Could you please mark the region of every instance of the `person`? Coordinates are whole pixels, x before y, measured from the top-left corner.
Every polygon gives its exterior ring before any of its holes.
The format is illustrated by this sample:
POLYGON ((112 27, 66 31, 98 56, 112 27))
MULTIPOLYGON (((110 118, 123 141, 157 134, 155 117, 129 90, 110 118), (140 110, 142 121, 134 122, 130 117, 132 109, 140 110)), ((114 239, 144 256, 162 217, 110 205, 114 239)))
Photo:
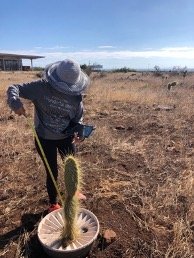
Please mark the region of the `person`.
MULTIPOLYGON (((35 129, 53 175, 56 182, 58 177, 57 160, 57 154, 58 152, 63 160, 65 156, 70 154, 74 155, 76 151, 75 145, 79 138, 77 134, 73 135, 68 133, 71 128, 75 127, 76 124, 81 123, 83 116, 83 109, 82 94, 86 89, 90 82, 89 78, 81 69, 79 64, 74 60, 68 59, 50 64, 46 67, 43 73, 43 78, 32 82, 12 85, 8 87, 7 94, 7 101, 10 108, 19 116, 23 115, 26 116, 26 110, 20 98, 31 100, 35 107, 34 118, 35 129)), ((48 213, 61 207, 57 201, 57 191, 48 170, 36 139, 35 140, 35 145, 38 153, 43 161, 46 171, 46 184, 49 200, 49 204, 48 213)), ((85 199, 84 195, 78 192, 78 198, 85 199)))

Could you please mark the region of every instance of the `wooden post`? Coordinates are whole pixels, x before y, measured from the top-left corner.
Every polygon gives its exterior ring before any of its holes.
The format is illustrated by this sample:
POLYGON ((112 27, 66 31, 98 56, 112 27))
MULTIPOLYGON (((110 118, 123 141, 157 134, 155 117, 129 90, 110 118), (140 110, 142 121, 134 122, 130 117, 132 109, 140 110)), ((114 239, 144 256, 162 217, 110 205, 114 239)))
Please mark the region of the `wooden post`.
POLYGON ((20 59, 19 62, 19 70, 23 71, 22 70, 22 59, 20 59))
POLYGON ((3 69, 5 72, 5 61, 3 57, 2 61, 3 59, 3 69))
POLYGON ((32 59, 30 59, 31 61, 31 70, 33 70, 33 63, 32 59))

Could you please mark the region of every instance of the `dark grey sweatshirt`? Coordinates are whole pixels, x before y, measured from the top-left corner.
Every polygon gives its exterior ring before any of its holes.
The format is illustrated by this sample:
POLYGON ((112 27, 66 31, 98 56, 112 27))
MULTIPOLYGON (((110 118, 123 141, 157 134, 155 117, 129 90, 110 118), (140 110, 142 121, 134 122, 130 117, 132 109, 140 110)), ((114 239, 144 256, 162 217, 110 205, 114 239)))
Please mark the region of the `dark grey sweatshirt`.
POLYGON ((42 79, 42 80, 35 81, 28 83, 20 84, 16 84, 9 87, 7 91, 8 100, 7 101, 9 106, 13 111, 23 106, 20 97, 31 100, 35 107, 35 114, 34 118, 36 131, 39 136, 46 139, 56 140, 65 138, 64 130, 66 129, 71 121, 76 123, 81 121, 83 113, 83 106, 82 99, 81 95, 77 96, 71 96, 63 94, 54 89, 46 80, 42 79))

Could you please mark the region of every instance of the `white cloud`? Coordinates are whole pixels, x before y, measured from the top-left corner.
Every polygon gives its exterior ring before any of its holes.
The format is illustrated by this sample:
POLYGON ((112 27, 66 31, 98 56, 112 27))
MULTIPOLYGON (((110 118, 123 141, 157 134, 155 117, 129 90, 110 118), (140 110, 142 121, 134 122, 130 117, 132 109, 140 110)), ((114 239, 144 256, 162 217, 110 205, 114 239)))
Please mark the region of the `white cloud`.
MULTIPOLYGON (((108 59, 118 59, 141 58, 151 58, 155 57, 162 58, 175 58, 194 59, 194 47, 167 47, 156 50, 148 50, 136 51, 124 50, 118 51, 108 50, 92 51, 88 50, 72 51, 67 51, 62 49, 66 49, 69 47, 60 46, 56 46, 54 47, 47 47, 49 48, 38 47, 34 48, 37 50, 30 50, 26 51, 22 50, 10 51, 3 51, 3 50, 0 52, 11 53, 30 54, 34 53, 36 55, 42 55, 49 58, 54 58, 61 59, 65 57, 83 58, 108 59), (58 51, 49 51, 51 50, 60 50, 58 51)), ((97 48, 114 48, 111 46, 100 46, 97 48)))
POLYGON ((193 47, 189 47, 185 46, 186 47, 169 47, 161 48, 161 50, 168 51, 187 51, 194 50, 194 48, 193 47))
POLYGON ((130 63, 139 65, 140 66, 147 64, 147 63, 152 64, 152 61, 158 64, 171 65, 188 65, 194 67, 194 47, 166 47, 159 49, 147 49, 139 51, 135 51, 125 50, 116 51, 110 48, 99 50, 94 51, 83 49, 79 51, 68 51, 67 47, 59 46, 50 48, 40 47, 36 47, 35 49, 27 51, 20 50, 14 51, 5 51, 1 50, 0 52, 11 53, 38 55, 45 56, 45 59, 37 59, 35 62, 39 65, 43 65, 67 58, 72 58, 76 60, 81 63, 98 62, 110 65, 116 63, 122 63, 126 65, 130 64, 130 63))
POLYGON ((164 48, 156 50, 133 51, 126 50, 118 51, 102 50, 104 51, 89 51, 83 50, 85 51, 65 52, 45 52, 41 54, 45 56, 48 57, 62 58, 65 57, 83 58, 92 59, 94 58, 97 59, 119 59, 140 58, 151 58, 155 57, 162 58, 179 58, 190 59, 194 59, 194 48, 185 47, 183 48, 164 48))
POLYGON ((103 46, 98 46, 99 49, 111 49, 116 48, 116 47, 109 45, 105 45, 103 46))
POLYGON ((42 49, 43 51, 50 50, 64 49, 66 49, 71 48, 67 46, 63 46, 57 45, 58 46, 48 47, 44 47, 38 46, 34 48, 37 49, 42 49))

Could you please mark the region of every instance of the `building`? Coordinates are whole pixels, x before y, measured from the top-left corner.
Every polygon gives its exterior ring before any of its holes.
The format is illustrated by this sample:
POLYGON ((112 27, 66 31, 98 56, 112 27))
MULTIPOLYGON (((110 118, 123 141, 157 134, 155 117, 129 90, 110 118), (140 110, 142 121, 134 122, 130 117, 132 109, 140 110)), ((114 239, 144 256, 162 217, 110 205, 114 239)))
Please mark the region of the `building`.
POLYGON ((88 66, 92 71, 97 71, 98 72, 102 70, 103 69, 103 65, 97 64, 93 64, 88 66))
POLYGON ((26 55, 12 54, 4 53, 0 53, 0 71, 8 71, 25 70, 29 70, 33 68, 33 59, 44 58, 44 56, 26 55), (31 65, 29 66, 23 66, 22 61, 24 59, 28 59, 31 61, 31 65))

